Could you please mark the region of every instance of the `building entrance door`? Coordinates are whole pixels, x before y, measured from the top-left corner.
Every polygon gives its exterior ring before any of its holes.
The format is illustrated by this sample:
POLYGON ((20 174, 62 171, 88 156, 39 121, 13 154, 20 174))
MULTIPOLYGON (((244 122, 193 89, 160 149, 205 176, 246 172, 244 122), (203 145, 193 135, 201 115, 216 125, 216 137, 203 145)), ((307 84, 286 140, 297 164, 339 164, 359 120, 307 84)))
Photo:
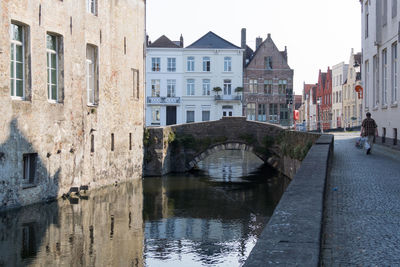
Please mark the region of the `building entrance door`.
POLYGON ((226 105, 222 107, 223 115, 223 117, 232 117, 233 115, 233 107, 234 106, 226 105))
POLYGON ((176 124, 176 106, 167 106, 166 109, 166 123, 167 125, 171 125, 176 124))

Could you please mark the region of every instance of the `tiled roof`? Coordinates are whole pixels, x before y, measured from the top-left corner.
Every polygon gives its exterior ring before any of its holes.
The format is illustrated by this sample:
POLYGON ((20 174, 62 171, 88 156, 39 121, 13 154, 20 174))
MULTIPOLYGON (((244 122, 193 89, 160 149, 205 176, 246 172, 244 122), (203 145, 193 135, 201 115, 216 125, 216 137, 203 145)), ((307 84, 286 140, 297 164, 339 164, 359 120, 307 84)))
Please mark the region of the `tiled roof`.
POLYGON ((166 48, 181 48, 177 45, 172 41, 164 35, 163 35, 154 42, 148 45, 148 47, 166 48))
POLYGON ((206 48, 219 49, 240 49, 240 47, 236 46, 233 44, 227 41, 214 33, 210 31, 192 44, 185 48, 203 48, 208 49, 206 48))

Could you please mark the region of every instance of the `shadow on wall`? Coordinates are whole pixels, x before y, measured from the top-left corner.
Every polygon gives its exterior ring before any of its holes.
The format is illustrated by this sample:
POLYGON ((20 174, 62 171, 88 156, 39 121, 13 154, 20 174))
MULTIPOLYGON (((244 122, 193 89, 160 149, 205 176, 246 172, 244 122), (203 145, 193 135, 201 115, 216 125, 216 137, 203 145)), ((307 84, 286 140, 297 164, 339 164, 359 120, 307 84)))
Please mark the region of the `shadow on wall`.
POLYGON ((9 136, 5 142, 0 145, 0 211, 49 200, 57 197, 59 187, 61 168, 56 169, 53 175, 49 172, 46 166, 49 162, 43 154, 25 137, 18 127, 18 123, 17 119, 13 119, 10 123, 9 128, 9 136))

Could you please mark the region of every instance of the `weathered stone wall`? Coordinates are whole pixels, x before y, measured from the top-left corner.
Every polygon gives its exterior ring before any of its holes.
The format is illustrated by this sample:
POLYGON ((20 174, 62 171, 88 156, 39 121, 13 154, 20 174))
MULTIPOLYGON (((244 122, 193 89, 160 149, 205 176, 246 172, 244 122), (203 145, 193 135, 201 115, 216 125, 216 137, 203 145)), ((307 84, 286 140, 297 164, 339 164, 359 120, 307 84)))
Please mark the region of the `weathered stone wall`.
POLYGON ((145 4, 145 0, 98 0, 98 16, 86 12, 86 0, 51 1, 37 0, 1 0, 0 5, 0 182, 0 210, 41 201, 47 198, 60 196, 73 186, 88 185, 93 188, 121 180, 141 178, 142 172, 143 150, 142 145, 144 114, 143 110, 144 104, 144 62, 143 57, 145 4), (27 43, 27 69, 30 74, 27 80, 27 98, 23 100, 13 100, 10 96, 10 25, 12 21, 25 25, 29 32, 30 39, 27 43), (63 44, 63 99, 58 103, 49 103, 47 94, 46 41, 47 31, 62 36, 63 44), (98 105, 93 107, 87 105, 86 79, 86 47, 88 43, 98 47, 98 84, 99 90, 98 105), (23 175, 23 157, 24 153, 38 153, 38 159, 34 185, 24 186, 23 175), (134 94, 132 69, 139 69, 139 98, 134 94), (115 149, 111 151, 111 133, 114 133, 115 149), (94 135, 94 152, 91 152, 91 135, 94 135))
POLYGON ((287 176, 293 178, 308 150, 320 135, 311 133, 288 131, 281 127, 273 124, 251 121, 247 121, 245 117, 225 117, 218 121, 203 122, 152 128, 152 127, 146 129, 148 142, 146 147, 145 164, 145 175, 149 176, 156 175, 162 175, 172 172, 183 172, 192 168, 194 163, 200 160, 215 149, 236 149, 249 150, 287 176))

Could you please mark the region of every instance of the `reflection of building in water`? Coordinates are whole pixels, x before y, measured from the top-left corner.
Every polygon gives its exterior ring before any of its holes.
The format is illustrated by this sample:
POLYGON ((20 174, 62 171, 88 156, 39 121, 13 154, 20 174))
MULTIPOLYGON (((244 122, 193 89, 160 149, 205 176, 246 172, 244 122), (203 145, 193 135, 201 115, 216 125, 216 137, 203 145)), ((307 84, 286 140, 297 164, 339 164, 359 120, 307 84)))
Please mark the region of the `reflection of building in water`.
POLYGON ((217 179, 222 179, 222 181, 227 181, 229 182, 234 181, 238 178, 249 175, 250 173, 254 171, 263 164, 262 160, 260 159, 252 153, 247 151, 237 150, 226 150, 222 151, 219 151, 209 156, 202 161, 197 164, 199 168, 207 171, 210 176, 217 179))
MULTIPOLYGON (((229 255, 235 258, 247 257, 247 250, 251 249, 254 240, 262 230, 284 190, 280 185, 279 180, 272 177, 276 172, 267 173, 274 170, 266 168, 260 173, 246 177, 247 180, 236 178, 236 183, 215 182, 208 177, 172 176, 161 178, 149 178, 144 180, 144 191, 145 245, 144 252, 146 259, 146 263, 150 263, 156 266, 161 262, 169 261, 182 263, 179 259, 194 257, 206 264, 205 260, 229 255)), ((206 168, 217 163, 210 161, 205 164, 206 168)))
POLYGON ((225 220, 192 218, 191 217, 183 218, 174 217, 161 220, 162 221, 149 221, 145 223, 145 235, 146 239, 155 240, 163 239, 176 240, 184 240, 182 239, 190 240, 194 242, 228 242, 236 240, 250 233, 243 233, 244 229, 241 221, 239 220, 231 222, 225 220))
POLYGON ((18 266, 30 264, 37 266, 143 266, 143 231, 142 208, 142 184, 140 180, 132 183, 121 184, 116 187, 101 189, 89 195, 89 200, 81 200, 78 205, 71 205, 66 201, 62 201, 27 207, 0 215, 0 266, 18 266))

